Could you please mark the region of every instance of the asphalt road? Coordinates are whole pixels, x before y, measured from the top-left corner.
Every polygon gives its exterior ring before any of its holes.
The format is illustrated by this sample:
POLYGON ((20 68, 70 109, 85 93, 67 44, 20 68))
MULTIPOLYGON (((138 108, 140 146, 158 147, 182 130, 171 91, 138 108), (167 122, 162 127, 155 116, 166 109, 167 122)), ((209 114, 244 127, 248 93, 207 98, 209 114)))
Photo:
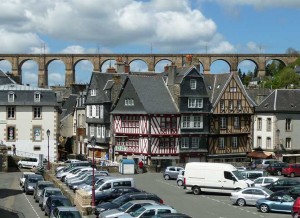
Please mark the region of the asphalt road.
MULTIPOLYGON (((164 203, 172 206, 179 212, 185 213, 195 218, 277 218, 290 218, 292 215, 285 213, 260 213, 255 207, 251 206, 240 207, 235 205, 232 205, 229 198, 229 195, 219 194, 211 194, 207 193, 202 195, 194 195, 191 193, 187 193, 182 187, 178 187, 175 180, 164 180, 161 173, 144 173, 146 174, 128 175, 117 175, 122 176, 134 177, 137 188, 156 194, 164 200, 164 203)), ((10 173, 0 173, 0 218, 13 218, 19 216, 13 216, 12 212, 17 213, 23 213, 25 218, 40 218, 45 217, 44 214, 35 202, 32 195, 25 195, 21 190, 19 183, 19 179, 21 175, 21 172, 12 172, 10 173), (11 212, 11 216, 3 216, 2 209, 7 213, 11 212), (4 208, 10 208, 6 210, 6 212, 4 208)), ((95 217, 94 215, 88 217, 95 217)))

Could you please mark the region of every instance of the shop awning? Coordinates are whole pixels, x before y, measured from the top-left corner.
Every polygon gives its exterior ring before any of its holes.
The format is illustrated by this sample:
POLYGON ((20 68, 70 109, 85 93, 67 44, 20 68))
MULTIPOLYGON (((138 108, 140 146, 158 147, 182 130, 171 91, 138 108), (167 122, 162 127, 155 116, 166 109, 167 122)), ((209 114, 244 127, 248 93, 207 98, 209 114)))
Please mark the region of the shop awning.
POLYGON ((263 158, 261 159, 273 158, 273 156, 275 156, 274 152, 260 151, 253 151, 249 153, 248 152, 247 157, 252 158, 263 158))

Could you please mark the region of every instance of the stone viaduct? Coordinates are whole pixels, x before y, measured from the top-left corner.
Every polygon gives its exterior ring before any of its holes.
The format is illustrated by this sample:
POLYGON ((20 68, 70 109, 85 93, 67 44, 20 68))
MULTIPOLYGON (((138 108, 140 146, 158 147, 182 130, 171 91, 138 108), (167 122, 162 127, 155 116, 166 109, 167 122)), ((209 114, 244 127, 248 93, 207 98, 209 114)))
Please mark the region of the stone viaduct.
POLYGON ((130 64, 132 61, 141 60, 145 62, 148 67, 148 71, 154 71, 156 65, 159 61, 166 60, 170 61, 179 67, 193 64, 197 65, 201 64, 203 68, 203 73, 210 73, 211 64, 215 61, 222 60, 228 63, 231 72, 236 72, 238 69, 238 64, 243 61, 246 60, 252 61, 257 67, 258 71, 258 75, 263 76, 265 75, 265 68, 268 61, 273 60, 277 60, 286 65, 290 64, 298 58, 298 55, 290 54, 0 54, 0 61, 5 60, 10 62, 12 66, 12 73, 22 84, 22 66, 27 60, 32 60, 38 63, 38 87, 48 87, 48 65, 55 60, 61 60, 65 65, 66 72, 65 73, 65 86, 68 87, 75 82, 75 67, 77 63, 83 60, 87 60, 91 62, 94 68, 94 71, 99 72, 104 62, 108 60, 121 60, 126 63, 130 64))

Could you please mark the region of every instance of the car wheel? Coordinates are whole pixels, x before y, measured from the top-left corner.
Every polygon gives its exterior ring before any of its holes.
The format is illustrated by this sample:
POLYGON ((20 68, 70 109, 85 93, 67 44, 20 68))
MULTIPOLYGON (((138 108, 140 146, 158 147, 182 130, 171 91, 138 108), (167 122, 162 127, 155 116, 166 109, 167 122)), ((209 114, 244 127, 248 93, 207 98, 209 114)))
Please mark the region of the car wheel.
POLYGON ((194 187, 193 190, 194 195, 199 195, 201 193, 201 189, 198 187, 194 187))
POLYGON ((298 218, 298 213, 293 213, 292 216, 294 218, 298 218))
POLYGON ((291 173, 290 176, 291 177, 295 177, 295 173, 291 173))
POLYGON ((19 164, 18 167, 21 168, 22 168, 22 164, 19 164))
POLYGON ((264 204, 261 204, 260 207, 259 207, 261 212, 266 213, 270 210, 269 209, 268 205, 264 204))
POLYGON ((183 181, 182 180, 178 180, 177 182, 178 186, 182 186, 183 185, 183 181))
POLYGON ((169 180, 170 178, 170 176, 169 175, 165 175, 164 178, 165 180, 169 180))
POLYGON ((37 204, 38 201, 36 197, 35 201, 37 204))
POLYGON ((237 201, 237 205, 240 206, 245 206, 246 204, 245 200, 241 198, 240 197, 237 201))
POLYGON ((280 176, 282 175, 282 172, 281 171, 277 171, 277 175, 280 176))

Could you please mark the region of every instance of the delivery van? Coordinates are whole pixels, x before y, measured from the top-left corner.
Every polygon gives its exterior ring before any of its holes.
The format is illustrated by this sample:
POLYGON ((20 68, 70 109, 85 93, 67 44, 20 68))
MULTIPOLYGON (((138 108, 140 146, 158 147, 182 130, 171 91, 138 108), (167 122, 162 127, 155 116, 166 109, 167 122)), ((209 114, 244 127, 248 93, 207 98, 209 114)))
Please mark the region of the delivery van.
POLYGON ((209 192, 226 193, 230 193, 235 190, 241 189, 253 186, 253 181, 244 178, 241 174, 233 165, 224 163, 219 163, 197 162, 186 163, 185 169, 184 182, 184 188, 191 191, 196 195, 200 194, 202 191, 209 192))

